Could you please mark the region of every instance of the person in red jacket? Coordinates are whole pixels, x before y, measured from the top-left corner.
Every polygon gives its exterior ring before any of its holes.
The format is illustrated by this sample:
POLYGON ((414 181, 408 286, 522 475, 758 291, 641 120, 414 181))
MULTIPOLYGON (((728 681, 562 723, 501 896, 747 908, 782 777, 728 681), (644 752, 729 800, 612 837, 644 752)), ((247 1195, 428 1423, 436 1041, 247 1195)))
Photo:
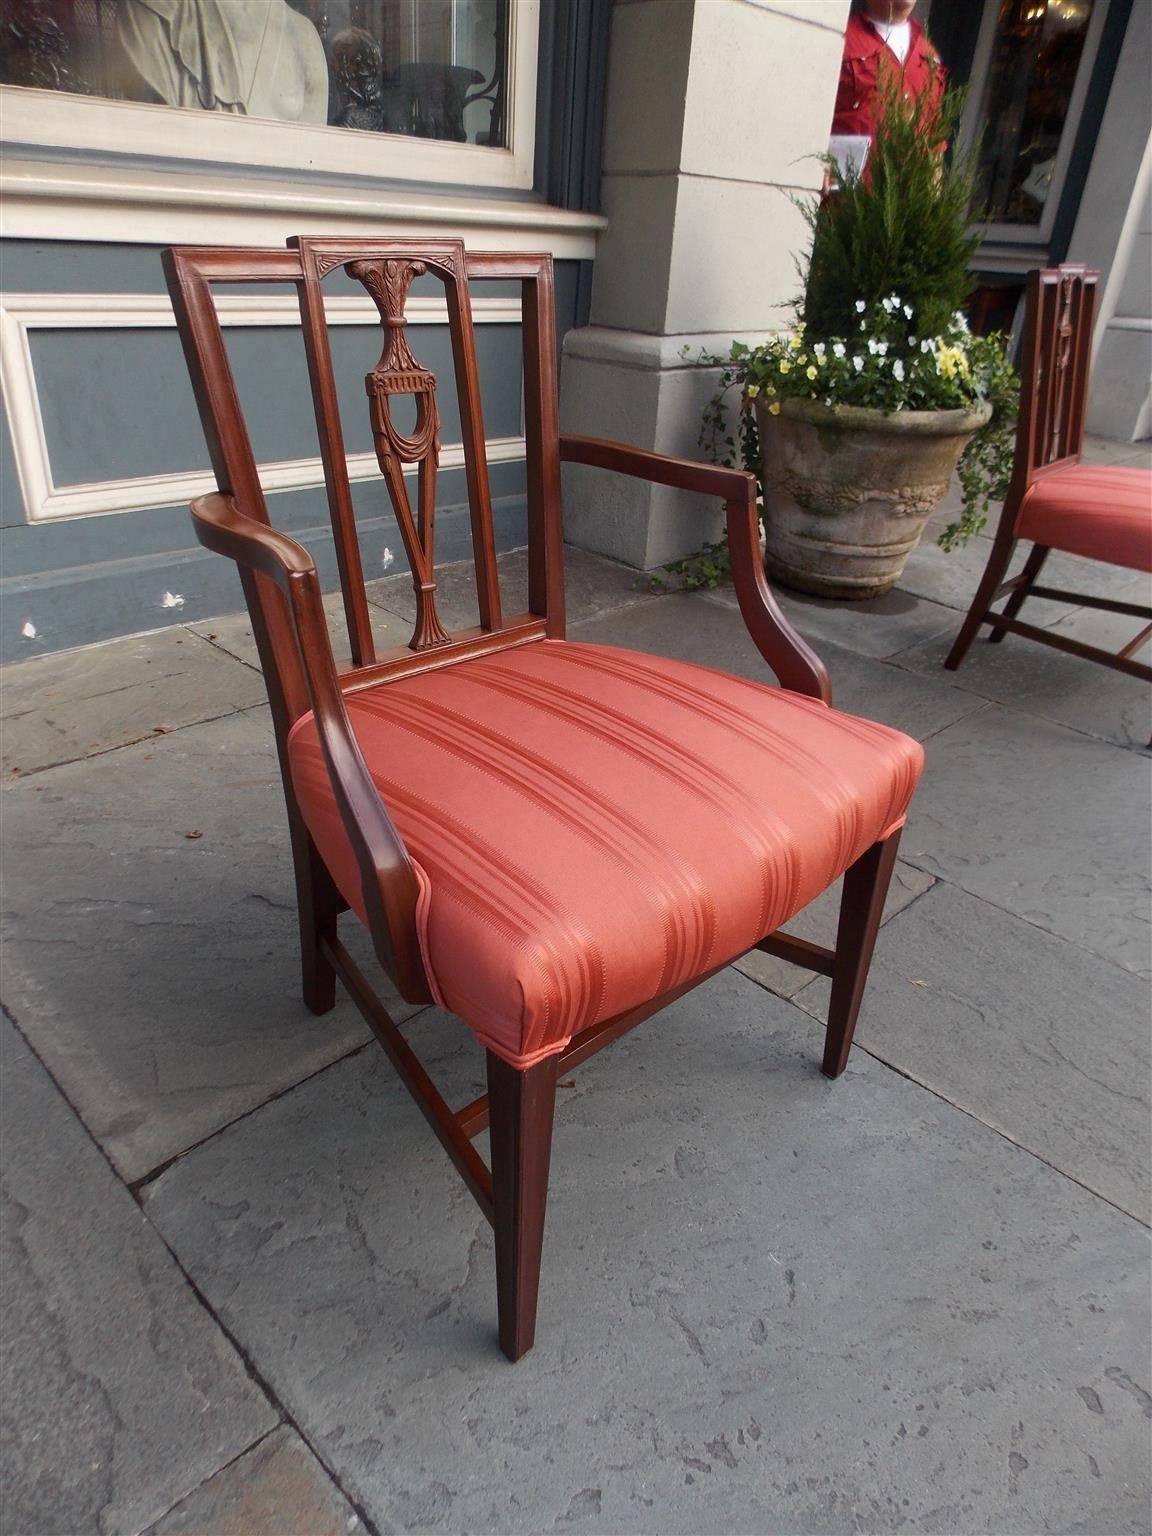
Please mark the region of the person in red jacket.
POLYGON ((893 70, 901 76, 907 97, 927 97, 927 105, 937 106, 946 86, 945 71, 922 26, 912 16, 917 0, 858 0, 848 21, 831 135, 875 139, 874 99, 882 71, 893 70))

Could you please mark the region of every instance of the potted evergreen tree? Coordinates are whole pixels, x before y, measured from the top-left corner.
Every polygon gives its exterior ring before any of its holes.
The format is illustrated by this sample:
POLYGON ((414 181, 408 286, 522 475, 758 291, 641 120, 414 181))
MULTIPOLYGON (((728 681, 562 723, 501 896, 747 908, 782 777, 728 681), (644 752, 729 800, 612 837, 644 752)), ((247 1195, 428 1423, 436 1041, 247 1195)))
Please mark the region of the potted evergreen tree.
POLYGON ((703 440, 716 457, 740 457, 761 475, 766 560, 772 575, 788 586, 819 595, 862 599, 883 593, 895 583, 959 462, 965 511, 941 538, 947 548, 965 540, 983 524, 991 496, 1002 495, 1010 475, 1017 388, 1002 336, 973 337, 962 312, 972 288, 970 263, 980 238, 972 229, 973 161, 962 153, 943 159, 939 147, 955 135, 961 98, 950 92, 937 107, 904 98, 892 83, 881 98, 876 142, 864 171, 839 173, 841 186, 823 201, 803 205, 811 232, 795 329, 753 349, 737 342, 725 360, 720 391, 706 410, 703 440), (740 444, 727 434, 723 400, 732 386, 742 389, 740 444))

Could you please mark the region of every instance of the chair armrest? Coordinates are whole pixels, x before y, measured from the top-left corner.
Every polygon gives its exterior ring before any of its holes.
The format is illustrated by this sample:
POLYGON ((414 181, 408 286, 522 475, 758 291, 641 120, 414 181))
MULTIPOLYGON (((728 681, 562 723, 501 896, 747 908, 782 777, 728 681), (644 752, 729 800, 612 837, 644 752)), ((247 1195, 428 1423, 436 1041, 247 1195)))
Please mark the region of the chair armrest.
POLYGON ((290 537, 245 514, 230 495, 212 494, 196 499, 190 507, 199 543, 270 579, 284 595, 318 736, 333 794, 360 872, 363 899, 379 958, 408 1001, 433 1000, 417 937, 416 912, 420 887, 410 856, 381 799, 352 729, 336 668, 315 563, 306 549, 290 537))
POLYGON ((754 501, 756 480, 750 473, 722 466, 669 456, 602 439, 567 434, 560 437, 560 457, 562 461, 589 465, 676 488, 695 491, 725 499, 745 499, 750 490, 754 501))
POLYGON ((767 580, 760 548, 756 477, 749 472, 667 456, 600 439, 571 435, 560 435, 560 460, 606 469, 659 484, 719 497, 725 501, 727 534, 734 586, 743 622, 756 646, 784 688, 830 703, 831 691, 827 669, 782 613, 767 580))

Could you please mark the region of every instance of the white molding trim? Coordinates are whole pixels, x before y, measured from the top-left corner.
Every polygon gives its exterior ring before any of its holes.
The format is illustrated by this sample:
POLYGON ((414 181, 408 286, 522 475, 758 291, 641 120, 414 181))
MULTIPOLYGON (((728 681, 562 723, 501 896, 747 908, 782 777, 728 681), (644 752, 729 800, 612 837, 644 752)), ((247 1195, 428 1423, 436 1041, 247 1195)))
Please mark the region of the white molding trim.
POLYGON ((396 178, 517 190, 530 189, 533 179, 539 0, 515 0, 509 8, 509 59, 508 124, 509 148, 501 149, 304 123, 184 109, 17 86, 0 86, 0 107, 6 139, 15 146, 40 150, 65 149, 117 155, 139 155, 146 144, 148 153, 173 159, 289 170, 396 178))
MULTIPOLYGON (((166 294, 78 294, 0 293, 0 376, 20 486, 29 523, 110 514, 184 503, 217 487, 211 471, 186 471, 60 486, 54 483, 37 386, 29 332, 39 328, 86 329, 175 328, 175 318, 166 294)), ((216 299, 223 327, 291 327, 299 325, 299 309, 294 295, 226 295, 216 299)), ((323 486, 323 462, 318 456, 259 465, 261 484, 270 493, 323 486)), ((331 325, 379 325, 378 314, 370 298, 344 295, 326 297, 326 314, 331 325)), ((520 324, 522 316, 519 298, 474 298, 473 321, 480 324, 520 324)), ((406 308, 412 324, 447 324, 447 305, 437 298, 411 298, 406 308)), ((521 435, 487 440, 488 463, 512 462, 525 457, 525 438, 521 435)), ((382 478, 374 452, 348 455, 349 477, 354 481, 382 478)), ((463 445, 450 443, 441 450, 440 467, 446 471, 464 466, 463 445)))
POLYGON ((598 235, 608 226, 605 217, 534 202, 443 195, 438 192, 364 187, 351 180, 341 185, 43 160, 5 159, 0 166, 0 235, 11 238, 65 240, 88 243, 282 245, 291 234, 386 235, 401 237, 465 235, 470 246, 486 250, 528 252, 547 251, 559 259, 593 259, 598 235))

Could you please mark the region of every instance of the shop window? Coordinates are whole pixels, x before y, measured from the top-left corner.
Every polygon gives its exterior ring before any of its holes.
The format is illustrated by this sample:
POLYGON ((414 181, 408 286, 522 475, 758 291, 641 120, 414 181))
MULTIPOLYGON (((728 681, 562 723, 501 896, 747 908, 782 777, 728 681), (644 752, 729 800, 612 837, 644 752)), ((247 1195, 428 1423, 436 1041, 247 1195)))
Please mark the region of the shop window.
POLYGON ((1008 238, 1030 235, 1045 238, 1050 229, 1074 138, 1106 0, 1002 0, 988 6, 974 68, 972 102, 976 110, 968 131, 982 134, 979 158, 979 204, 987 210, 993 232, 1008 238))
POLYGON ((505 148, 505 89, 508 55, 507 0, 0 0, 0 81, 104 99, 505 148))

